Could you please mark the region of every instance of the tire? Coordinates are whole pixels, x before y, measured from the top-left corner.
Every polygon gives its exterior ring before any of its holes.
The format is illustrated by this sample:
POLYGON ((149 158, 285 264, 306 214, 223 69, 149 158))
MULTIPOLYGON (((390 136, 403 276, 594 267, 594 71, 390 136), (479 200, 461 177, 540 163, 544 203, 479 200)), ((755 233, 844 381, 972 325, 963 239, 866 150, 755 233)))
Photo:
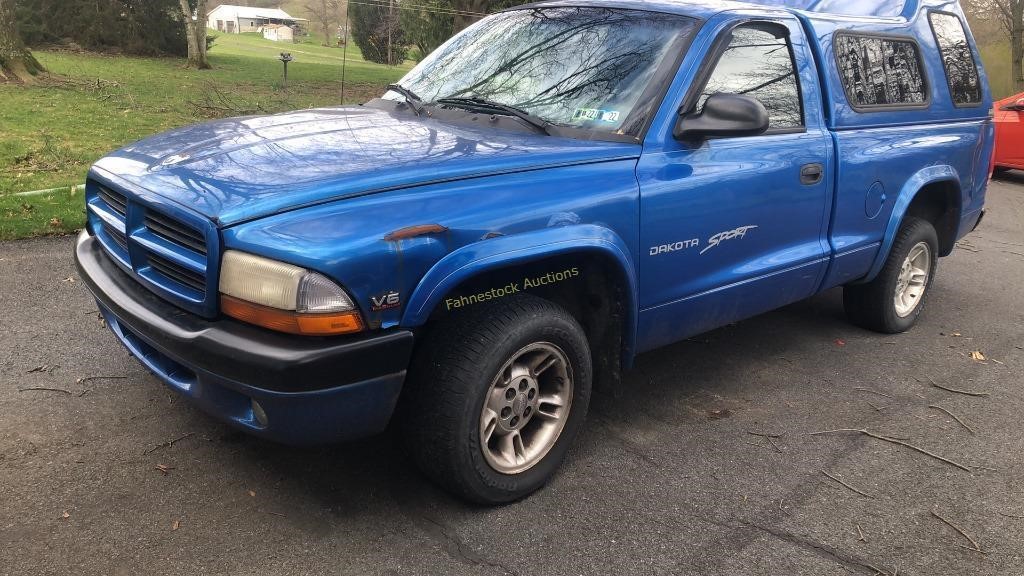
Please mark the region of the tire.
POLYGON ((583 424, 589 404, 592 382, 591 353, 582 327, 565 309, 547 300, 528 295, 518 295, 473 306, 446 319, 432 329, 425 344, 417 350, 400 412, 402 435, 416 463, 429 478, 452 493, 476 503, 492 505, 516 501, 539 489, 555 474, 583 424), (536 364, 537 376, 526 366, 536 364), (562 402, 561 408, 544 400, 562 402))
POLYGON ((882 333, 893 334, 905 332, 915 325, 926 303, 929 290, 935 277, 938 255, 938 238, 934 227, 929 221, 915 217, 908 217, 900 228, 885 264, 875 279, 865 284, 844 286, 844 307, 849 321, 864 328, 882 333), (909 261, 910 267, 909 271, 904 267, 909 261), (922 246, 926 253, 921 253, 922 246), (923 270, 924 278, 920 277, 923 270))

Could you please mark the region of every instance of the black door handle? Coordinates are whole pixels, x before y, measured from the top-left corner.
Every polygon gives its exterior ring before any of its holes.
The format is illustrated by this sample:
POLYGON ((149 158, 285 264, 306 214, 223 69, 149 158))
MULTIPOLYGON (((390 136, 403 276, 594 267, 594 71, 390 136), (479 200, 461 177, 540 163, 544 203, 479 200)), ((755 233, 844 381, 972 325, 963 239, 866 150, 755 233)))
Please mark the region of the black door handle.
POLYGON ((819 183, 822 181, 824 174, 824 166, 819 163, 814 163, 802 166, 800 172, 800 179, 802 184, 807 185, 814 185, 819 183))

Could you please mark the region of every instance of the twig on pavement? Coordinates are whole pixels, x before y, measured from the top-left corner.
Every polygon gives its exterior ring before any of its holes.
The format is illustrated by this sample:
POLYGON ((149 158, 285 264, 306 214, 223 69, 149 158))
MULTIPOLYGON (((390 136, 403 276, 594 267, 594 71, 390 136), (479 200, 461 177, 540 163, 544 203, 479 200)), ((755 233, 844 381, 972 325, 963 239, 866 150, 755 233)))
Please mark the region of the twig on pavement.
POLYGON ((894 397, 881 391, 863 387, 858 387, 854 390, 862 392, 866 392, 874 394, 891 399, 894 397))
POLYGON ((844 432, 856 432, 876 439, 904 446, 918 452, 968 472, 972 472, 971 468, 959 463, 904 441, 898 439, 880 435, 863 429, 838 429, 809 433, 810 436, 844 432))
POLYGON ((987 397, 991 394, 987 392, 980 392, 963 390, 946 387, 941 385, 937 383, 933 380, 929 379, 933 386, 949 392, 971 396, 976 397, 987 397))
POLYGON ((127 376, 90 376, 86 377, 83 377, 76 380, 75 382, 79 384, 94 380, 114 380, 127 379, 127 376))
POLYGON ((156 446, 147 450, 143 453, 144 455, 152 453, 159 449, 164 448, 169 448, 174 444, 180 441, 190 437, 194 435, 194 432, 190 432, 170 441, 156 445, 156 446))
POLYGON ((31 387, 27 388, 22 388, 18 389, 19 392, 32 391, 47 391, 63 393, 69 395, 73 394, 69 391, 64 389, 41 387, 31 387))
POLYGON ((939 514, 933 509, 931 513, 934 517, 940 520, 944 523, 958 532, 973 545, 973 550, 979 552, 983 552, 982 549, 976 540, 970 536, 967 532, 944 517, 939 514))
POLYGON ((840 484, 850 490, 862 496, 869 498, 874 498, 874 497, 854 487, 837 477, 823 470, 819 470, 822 474, 840 484))
POLYGON ((976 433, 973 429, 960 418, 948 410, 940 406, 936 405, 930 405, 929 407, 943 412, 951 417, 972 434, 976 433))

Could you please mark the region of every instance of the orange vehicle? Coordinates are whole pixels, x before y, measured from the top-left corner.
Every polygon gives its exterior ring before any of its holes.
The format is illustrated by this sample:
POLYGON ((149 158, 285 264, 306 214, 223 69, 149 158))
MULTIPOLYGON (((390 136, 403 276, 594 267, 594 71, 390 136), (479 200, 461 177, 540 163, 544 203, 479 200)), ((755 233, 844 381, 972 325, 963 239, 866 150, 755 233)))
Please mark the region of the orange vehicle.
POLYGON ((997 171, 1001 170, 1014 169, 1024 170, 1024 92, 995 103, 994 115, 996 128, 996 136, 995 155, 993 163, 997 171))

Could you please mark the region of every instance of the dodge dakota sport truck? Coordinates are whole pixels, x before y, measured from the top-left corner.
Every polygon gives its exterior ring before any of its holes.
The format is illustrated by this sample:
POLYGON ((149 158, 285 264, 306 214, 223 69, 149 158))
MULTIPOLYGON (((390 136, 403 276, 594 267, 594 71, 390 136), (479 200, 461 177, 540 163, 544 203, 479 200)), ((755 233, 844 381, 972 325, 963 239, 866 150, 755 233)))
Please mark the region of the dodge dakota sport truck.
POLYGON ((219 419, 260 437, 296 444, 333 442, 376 433, 392 425, 427 476, 465 499, 492 504, 523 498, 551 478, 581 428, 595 382, 615 382, 637 354, 842 286, 847 315, 857 325, 887 334, 909 330, 922 312, 938 263, 981 220, 993 149, 992 100, 974 42, 956 0, 735 2, 727 0, 553 0, 494 13, 454 36, 376 99, 361 105, 222 120, 179 129, 129 145, 95 163, 87 180, 88 227, 77 240, 76 265, 114 335, 159 379, 219 419))

